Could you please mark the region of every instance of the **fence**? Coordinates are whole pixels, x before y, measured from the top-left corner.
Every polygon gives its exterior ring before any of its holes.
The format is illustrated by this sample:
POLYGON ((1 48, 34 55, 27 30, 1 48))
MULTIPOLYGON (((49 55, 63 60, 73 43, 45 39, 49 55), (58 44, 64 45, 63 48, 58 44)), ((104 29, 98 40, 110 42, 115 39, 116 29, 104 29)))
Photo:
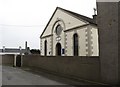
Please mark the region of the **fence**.
POLYGON ((5 54, 7 55, 0 55, 0 65, 13 65, 14 63, 14 55, 10 54, 9 55, 5 54))

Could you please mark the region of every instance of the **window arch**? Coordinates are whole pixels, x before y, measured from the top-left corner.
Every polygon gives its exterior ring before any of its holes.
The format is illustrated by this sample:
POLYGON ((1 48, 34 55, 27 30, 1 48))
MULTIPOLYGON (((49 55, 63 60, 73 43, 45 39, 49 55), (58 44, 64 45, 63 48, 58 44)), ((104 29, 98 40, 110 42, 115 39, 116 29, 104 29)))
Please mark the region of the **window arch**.
POLYGON ((44 45, 44 55, 47 56, 47 40, 45 40, 44 45))
POLYGON ((79 52, 79 48, 77 47, 79 47, 78 43, 79 45, 78 40, 78 34, 76 32, 73 36, 73 54, 74 56, 78 56, 79 52))

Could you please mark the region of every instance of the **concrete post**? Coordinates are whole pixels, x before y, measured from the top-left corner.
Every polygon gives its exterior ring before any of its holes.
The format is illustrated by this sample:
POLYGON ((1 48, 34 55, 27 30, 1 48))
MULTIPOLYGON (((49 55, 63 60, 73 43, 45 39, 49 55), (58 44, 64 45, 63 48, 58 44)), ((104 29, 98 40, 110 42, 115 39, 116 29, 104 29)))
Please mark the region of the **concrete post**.
POLYGON ((23 65, 23 55, 21 55, 21 68, 23 65))
POLYGON ((5 51, 5 46, 3 46, 3 54, 5 51))
POLYGON ((14 57, 14 67, 16 67, 16 60, 17 54, 15 54, 14 57))
MULTIPOLYGON (((106 2, 101 2, 97 2, 98 15, 98 23, 99 33, 100 49, 100 54, 101 74, 101 78, 104 83, 117 84, 119 84, 120 80, 119 77, 120 79, 120 70, 119 66, 120 60, 119 56, 120 56, 120 47, 119 43, 120 45, 120 39, 119 41, 120 37, 119 35, 120 33, 120 28, 119 30, 120 26, 117 24, 120 24, 119 22, 120 18, 119 19, 120 11, 119 7, 120 3, 118 2, 107 2, 108 1, 110 0, 105 0, 106 2)), ((105 1, 103 0, 96 0, 99 1, 105 1)))

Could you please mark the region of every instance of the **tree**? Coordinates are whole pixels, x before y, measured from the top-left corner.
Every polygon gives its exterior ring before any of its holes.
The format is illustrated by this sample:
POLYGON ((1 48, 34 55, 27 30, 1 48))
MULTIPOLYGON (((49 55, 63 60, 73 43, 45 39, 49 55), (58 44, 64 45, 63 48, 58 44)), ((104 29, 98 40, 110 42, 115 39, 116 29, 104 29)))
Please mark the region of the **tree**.
POLYGON ((31 54, 40 54, 40 50, 38 49, 32 49, 30 50, 31 54))

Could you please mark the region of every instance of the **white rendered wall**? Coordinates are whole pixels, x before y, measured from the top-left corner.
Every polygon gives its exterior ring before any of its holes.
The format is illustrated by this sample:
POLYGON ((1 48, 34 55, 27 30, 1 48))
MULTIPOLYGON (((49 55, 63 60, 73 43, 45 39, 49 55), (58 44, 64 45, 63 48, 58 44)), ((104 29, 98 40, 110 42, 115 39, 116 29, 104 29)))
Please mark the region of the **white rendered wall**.
POLYGON ((99 56, 99 50, 98 37, 98 28, 97 30, 94 26, 91 31, 92 31, 92 35, 90 36, 92 36, 92 40, 93 44, 92 43, 93 49, 93 51, 92 49, 93 53, 92 56, 99 56))
MULTIPOLYGON (((58 37, 54 31, 55 31, 55 29, 53 30, 54 33, 53 34, 53 37, 52 38, 53 38, 53 41, 52 42, 53 42, 52 48, 53 48, 53 56, 55 56, 56 55, 56 44, 59 43, 61 44, 61 51, 62 49, 65 49, 65 37, 64 37, 64 30, 63 29, 60 36, 61 39, 60 41, 58 41, 56 39, 58 37)), ((64 56, 64 54, 61 55, 64 56)), ((62 52, 62 51, 61 52, 62 52)))
POLYGON ((87 27, 83 28, 78 30, 79 38, 79 56, 85 56, 89 53, 86 52, 86 50, 88 47, 86 45, 87 41, 86 43, 86 37, 87 39, 86 34, 86 30, 89 28, 87 27))
POLYGON ((66 37, 66 47, 65 52, 66 56, 73 56, 73 37, 74 31, 69 31, 71 32, 66 32, 65 36, 66 35, 65 39, 66 37))
POLYGON ((51 40, 51 37, 47 37, 42 39, 41 40, 41 55, 44 56, 44 47, 45 49, 44 44, 45 40, 47 40, 47 56, 51 56, 51 42, 50 44, 51 40), (49 53, 50 51, 50 55, 49 53))
POLYGON ((90 50, 92 53, 91 55, 88 55, 88 51, 87 48, 88 50, 88 45, 85 45, 88 43, 86 39, 89 37, 86 37, 87 32, 85 31, 90 28, 86 27, 82 28, 80 28, 70 31, 64 33, 63 30, 60 36, 61 38, 61 40, 59 41, 56 40, 57 35, 54 33, 53 36, 52 36, 45 38, 41 39, 42 43, 41 50, 41 55, 44 55, 44 41, 47 40, 47 56, 55 56, 56 54, 56 45, 58 42, 62 45, 60 46, 65 49, 65 54, 61 55, 64 56, 73 56, 73 36, 76 32, 78 34, 79 42, 79 56, 99 56, 99 51, 98 36, 98 29, 94 27, 90 26, 93 28, 89 31, 93 32, 91 33, 91 37, 92 37, 90 41, 92 41, 91 47, 93 48, 90 50), (50 51, 50 55, 49 53, 50 51), (52 40, 54 41, 51 41, 52 40))
POLYGON ((67 44, 66 45, 67 49, 66 47, 66 52, 67 56, 73 56, 73 36, 76 32, 78 35, 78 37, 79 41, 78 39, 79 43, 78 41, 79 45, 79 56, 86 56, 87 52, 86 51, 86 29, 88 28, 84 27, 86 28, 81 28, 83 29, 79 28, 77 29, 66 33, 67 42, 66 40, 67 44))
POLYGON ((44 33, 42 36, 43 37, 49 35, 53 34, 52 33, 53 26, 55 22, 59 19, 62 19, 63 20, 65 24, 66 30, 68 29, 75 28, 73 27, 84 25, 88 23, 82 20, 81 21, 78 19, 74 17, 59 9, 58 9, 54 15, 54 16, 47 27, 46 31, 44 33))
MULTIPOLYGON (((69 13, 65 12, 62 10, 61 9, 58 9, 54 15, 49 24, 47 27, 44 33, 43 32, 42 39, 41 39, 41 55, 44 55, 44 41, 47 40, 47 56, 55 56, 56 55, 56 44, 59 43, 61 44, 62 49, 65 49, 65 54, 62 54, 62 56, 73 56, 73 35, 74 33, 77 33, 79 37, 79 56, 98 56, 99 55, 99 46, 98 46, 99 44, 98 44, 98 29, 94 26, 93 25, 86 25, 86 24, 88 24, 88 22, 82 20, 79 20, 76 18, 70 15, 69 15, 69 13), (53 26, 58 19, 61 19, 64 23, 61 25, 64 26, 64 28, 60 36, 61 40, 58 41, 56 39, 58 36, 56 35, 56 33, 55 33, 55 26, 53 26), (80 27, 80 26, 82 26, 82 25, 86 25, 86 26, 83 27, 80 27), (74 28, 79 26, 79 28, 73 29, 74 28), (73 30, 69 30, 69 29, 73 29, 73 30), (48 37, 48 35, 52 35, 48 37), (92 44, 90 44, 92 42, 92 44), (88 50, 89 47, 89 50, 88 50), (49 54, 50 51, 50 54, 49 54), (68 30, 66 31, 66 30, 68 30), (89 37, 91 37, 89 38, 89 37), (64 31, 65 31, 65 32, 64 31), (89 33, 88 33, 89 32, 89 33), (47 36, 47 37, 46 36, 47 36)), ((57 25, 57 24, 56 24, 57 25)))

